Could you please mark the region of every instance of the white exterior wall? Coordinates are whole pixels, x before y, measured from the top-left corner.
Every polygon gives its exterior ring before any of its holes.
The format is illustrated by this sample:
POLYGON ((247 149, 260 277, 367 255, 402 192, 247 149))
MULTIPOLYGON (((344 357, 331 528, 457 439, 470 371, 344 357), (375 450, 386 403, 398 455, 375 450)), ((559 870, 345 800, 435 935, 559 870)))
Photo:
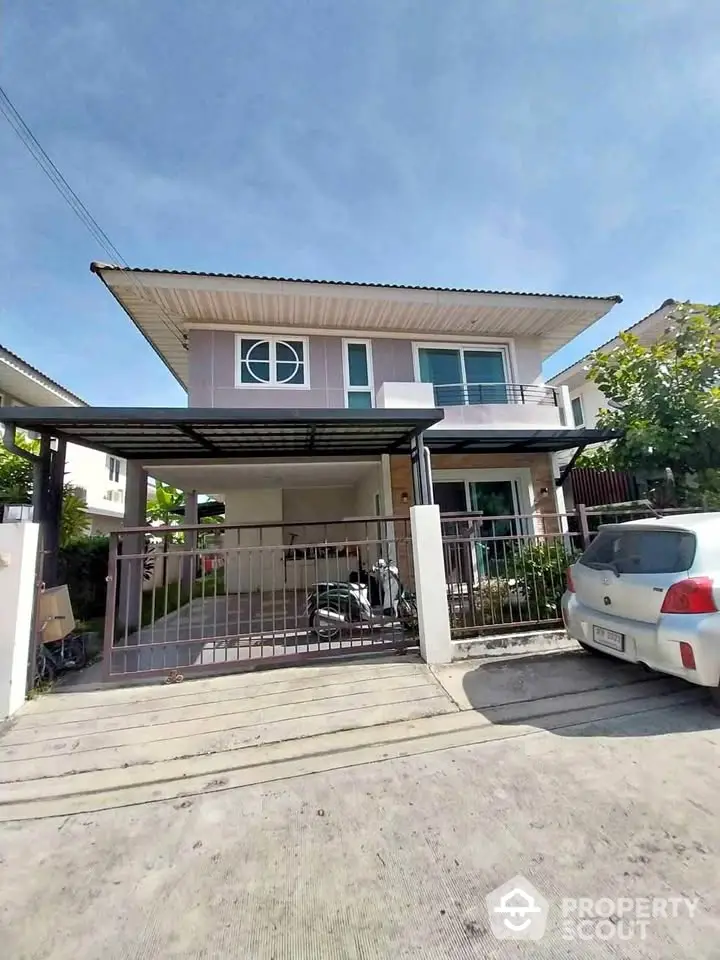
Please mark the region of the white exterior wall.
MULTIPOLYGON (((109 479, 107 457, 106 453, 68 442, 66 451, 65 482, 85 490, 88 510, 91 522, 89 533, 105 533, 120 526, 124 511, 124 500, 126 480, 126 463, 120 460, 120 479, 116 482, 109 479), (104 497, 109 490, 113 492, 116 499, 109 500, 104 497)), ((24 400, 12 395, 0 387, 0 407, 29 406, 30 395, 24 400)), ((34 390, 45 389, 47 396, 45 403, 49 406, 60 405, 64 406, 77 404, 62 403, 61 398, 56 392, 33 383, 34 390)))
MULTIPOLYGON (((228 530, 224 535, 224 546, 230 548, 226 556, 225 573, 225 585, 228 593, 239 593, 268 588, 267 584, 282 584, 282 527, 259 528, 255 527, 246 530, 228 530), (263 548, 276 547, 281 549, 256 549, 249 551, 239 551, 231 549, 238 546, 259 548, 262 542, 263 548)), ((282 489, 264 489, 232 490, 223 495, 226 507, 225 519, 229 523, 250 524, 281 523, 283 518, 282 499, 282 489)))
MULTIPOLYGON (((378 524, 364 523, 331 525, 329 521, 341 521, 355 517, 376 515, 375 498, 382 490, 381 464, 375 470, 369 469, 354 486, 277 488, 234 490, 223 494, 226 506, 226 522, 231 523, 264 524, 281 523, 287 525, 225 532, 223 546, 228 549, 225 559, 225 582, 228 593, 287 588, 304 589, 316 581, 344 579, 359 566, 353 551, 343 557, 300 559, 286 558, 286 550, 292 543, 298 546, 327 543, 353 543, 367 539, 374 541, 383 534, 378 524), (313 525, 313 521, 327 521, 329 526, 313 525), (255 548, 245 551, 232 550, 237 546, 255 548)), ((377 549, 372 541, 363 551, 363 563, 370 565, 376 558, 377 549)))
MULTIPOLYGON (((584 420, 583 427, 594 428, 597 423, 597 416, 600 409, 607 407, 607 402, 604 396, 596 385, 589 381, 584 381, 580 386, 569 390, 570 402, 576 397, 580 397, 583 409, 584 420)), ((558 452, 555 457, 556 470, 561 470, 569 461, 574 453, 574 449, 558 452)))
POLYGON ((120 520, 124 513, 124 498, 126 478, 126 462, 120 461, 120 478, 118 482, 109 480, 107 455, 103 452, 68 443, 66 454, 66 464, 65 477, 66 481, 85 490, 89 513, 95 512, 120 520), (111 500, 106 499, 106 494, 111 490, 117 499, 111 500))
POLYGON ((0 721, 14 714, 23 704, 25 697, 33 613, 39 526, 33 523, 0 523, 0 608, 2 612, 0 619, 0 721))
POLYGON ((587 381, 580 387, 570 391, 570 396, 571 400, 577 397, 581 398, 584 416, 584 426, 590 428, 595 428, 597 421, 597 416, 600 409, 607 407, 607 401, 595 383, 587 381))

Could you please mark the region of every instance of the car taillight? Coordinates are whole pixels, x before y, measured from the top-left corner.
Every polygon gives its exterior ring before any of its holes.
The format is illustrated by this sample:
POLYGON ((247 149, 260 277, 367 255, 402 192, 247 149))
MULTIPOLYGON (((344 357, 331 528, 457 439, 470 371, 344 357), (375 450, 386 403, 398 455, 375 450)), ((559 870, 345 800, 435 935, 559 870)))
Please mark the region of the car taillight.
POLYGON ((575 591, 574 583, 572 575, 572 568, 568 567, 566 571, 566 583, 568 592, 574 593, 575 591))
POLYGON ((717 608, 713 593, 713 581, 707 577, 697 577, 676 582, 670 587, 665 596, 661 609, 661 613, 670 614, 702 614, 716 612, 717 608))

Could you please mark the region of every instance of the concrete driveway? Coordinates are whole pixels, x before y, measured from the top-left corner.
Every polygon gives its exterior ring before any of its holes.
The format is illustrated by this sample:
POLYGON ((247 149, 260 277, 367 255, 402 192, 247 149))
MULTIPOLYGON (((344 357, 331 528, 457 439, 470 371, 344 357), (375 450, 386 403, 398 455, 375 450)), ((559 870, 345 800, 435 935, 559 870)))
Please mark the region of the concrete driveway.
POLYGON ((4 950, 11 958, 220 958, 577 957, 718 957, 718 828, 720 726, 693 687, 649 677, 622 665, 580 655, 479 667, 471 662, 431 672, 415 661, 341 665, 121 691, 103 708, 93 693, 60 694, 34 702, 0 740, 3 778, 0 791, 4 950), (560 898, 693 897, 696 917, 654 918, 642 938, 569 941, 560 914, 560 898), (551 903, 548 933, 529 946, 494 939, 483 897, 518 873, 529 879, 551 903), (242 706, 229 727, 193 732, 182 724, 219 724, 229 701, 242 706), (272 697, 253 720, 240 727, 238 716, 258 710, 249 700, 272 697), (151 731, 165 725, 177 735, 158 738, 151 731), (268 712, 284 708, 295 712, 290 718, 268 712))

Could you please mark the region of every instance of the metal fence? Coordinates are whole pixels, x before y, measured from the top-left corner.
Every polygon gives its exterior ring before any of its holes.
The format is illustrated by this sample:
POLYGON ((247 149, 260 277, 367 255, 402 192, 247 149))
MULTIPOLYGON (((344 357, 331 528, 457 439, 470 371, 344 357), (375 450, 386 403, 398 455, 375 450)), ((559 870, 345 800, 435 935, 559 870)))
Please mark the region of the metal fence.
POLYGON ((590 543, 602 525, 654 517, 658 518, 703 511, 684 508, 655 509, 648 501, 634 501, 621 504, 589 507, 580 504, 574 513, 491 516, 480 513, 443 514, 441 520, 445 568, 452 635, 458 637, 562 626, 561 599, 565 589, 567 569, 590 543))
POLYGON ((533 384, 497 383, 463 383, 461 384, 434 384, 433 389, 435 402, 438 407, 481 404, 533 404, 559 406, 559 395, 557 390, 550 386, 533 384))
POLYGON ((127 529, 111 535, 104 659, 107 676, 113 678, 246 668, 367 650, 407 648, 417 643, 417 626, 409 519, 392 517, 368 517, 334 522, 287 523, 254 525, 206 525, 127 529))
POLYGON ((458 637, 549 626, 561 623, 560 601, 565 588, 567 568, 584 547, 585 541, 576 516, 569 514, 547 514, 492 516, 472 514, 442 515, 441 522, 452 635, 458 637))
POLYGON ((580 504, 577 508, 576 513, 579 529, 584 532, 585 541, 589 543, 602 525, 620 523, 643 519, 670 517, 680 515, 713 512, 701 507, 672 507, 656 508, 648 500, 637 500, 621 503, 600 505, 591 507, 580 504))

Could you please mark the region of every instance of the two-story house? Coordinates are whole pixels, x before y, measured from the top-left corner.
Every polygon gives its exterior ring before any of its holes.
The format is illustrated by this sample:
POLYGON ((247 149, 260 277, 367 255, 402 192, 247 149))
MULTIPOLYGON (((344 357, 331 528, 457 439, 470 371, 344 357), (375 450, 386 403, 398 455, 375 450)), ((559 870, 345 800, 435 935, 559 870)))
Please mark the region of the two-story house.
MULTIPOLYGON (((563 534, 562 495, 553 477, 553 453, 609 438, 611 433, 573 427, 567 390, 546 385, 542 376, 542 360, 609 311, 620 298, 564 296, 313 281, 124 268, 95 263, 92 268, 188 393, 188 407, 47 409, 17 413, 10 425, 67 443, 77 442, 127 460, 124 532, 111 545, 106 643, 111 676, 196 664, 204 668, 227 662, 229 642, 236 660, 317 653, 333 631, 333 610, 314 611, 308 624, 307 591, 314 584, 360 577, 380 558, 396 561, 400 580, 413 586, 429 620, 419 617, 421 650, 436 623, 441 635, 448 627, 448 591, 463 617, 475 609, 474 592, 492 563, 496 572, 528 537, 563 534), (187 491, 182 574, 144 606, 146 503, 148 476, 187 491), (225 501, 225 516, 211 548, 198 547, 198 494, 210 494, 225 501), (181 585, 197 577, 201 596, 172 621, 165 614, 170 589, 180 602, 181 585), (503 534, 485 519, 436 522, 436 511, 410 510, 434 501, 443 513, 506 517, 503 534), (221 597, 196 571, 213 554, 223 568, 221 597), (491 554, 480 538, 500 537, 491 554), (453 528, 466 530, 455 545, 453 528)), ((362 646, 369 637, 360 629, 353 640, 362 646)), ((371 644, 387 640, 385 625, 371 644)))
MULTIPOLYGON (((483 511, 487 514, 526 514, 557 511, 552 464, 552 452, 592 440, 586 431, 573 429, 566 391, 543 383, 542 360, 608 312, 620 298, 546 295, 205 274, 167 270, 127 269, 96 263, 91 266, 187 392, 192 410, 284 410, 289 422, 304 411, 443 409, 445 416, 424 435, 431 457, 434 498, 443 511, 483 511)), ((391 452, 365 457, 327 456, 327 446, 323 455, 269 455, 242 460, 207 454, 203 460, 145 458, 145 468, 153 475, 180 488, 219 495, 226 501, 226 522, 294 522, 407 513, 412 494, 409 457, 391 452)))
MULTIPOLYGON (((73 486, 86 501, 89 521, 88 533, 104 533, 121 525, 124 512, 124 495, 126 464, 121 458, 79 445, 70 443, 67 448, 65 463, 65 481, 73 486)), ((88 407, 84 401, 6 348, 0 345, 0 407, 88 407)))

